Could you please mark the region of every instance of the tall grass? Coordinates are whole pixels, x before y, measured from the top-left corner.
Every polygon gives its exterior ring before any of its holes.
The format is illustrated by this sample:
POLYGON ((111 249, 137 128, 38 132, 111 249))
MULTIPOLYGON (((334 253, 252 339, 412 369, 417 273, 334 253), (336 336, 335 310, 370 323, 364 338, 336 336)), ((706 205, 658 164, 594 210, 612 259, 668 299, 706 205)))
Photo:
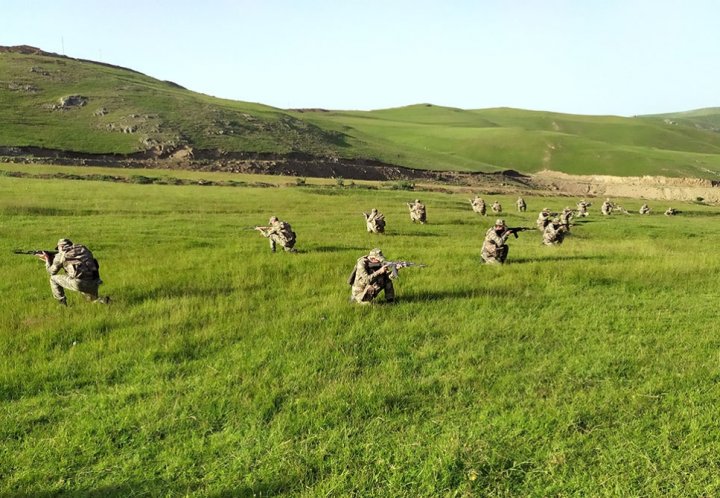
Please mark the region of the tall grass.
MULTIPOLYGON (((718 493, 718 340, 716 336, 720 228, 716 207, 676 204, 683 214, 669 219, 661 214, 601 217, 595 209, 560 247, 542 247, 538 232, 525 232, 511 242, 509 264, 499 267, 480 265, 480 244, 491 219, 473 214, 465 195, 309 187, 275 189, 123 184, 0 177, 0 213, 3 221, 0 338, 0 496, 549 496, 711 496, 718 493), (88 245, 102 264, 103 292, 113 297, 111 306, 90 305, 70 293, 68 309, 54 304, 42 264, 34 258, 10 255, 11 248, 51 248, 60 236, 88 245), (401 270, 395 305, 351 306, 345 281, 357 258, 378 245, 389 258, 424 262, 428 267, 401 270), (298 254, 270 253, 265 239, 241 227, 265 223, 272 213, 290 222, 298 234, 298 254), (386 236, 367 235, 360 212, 374 207, 385 213, 388 223, 386 236), (429 225, 412 225, 404 203, 418 196, 428 205, 429 225)), ((506 213, 508 225, 531 225, 540 207, 562 208, 569 199, 528 198, 529 213, 506 213)), ((623 198, 624 207, 635 210, 643 201, 623 198)), ((515 198, 497 196, 507 208, 515 198)))

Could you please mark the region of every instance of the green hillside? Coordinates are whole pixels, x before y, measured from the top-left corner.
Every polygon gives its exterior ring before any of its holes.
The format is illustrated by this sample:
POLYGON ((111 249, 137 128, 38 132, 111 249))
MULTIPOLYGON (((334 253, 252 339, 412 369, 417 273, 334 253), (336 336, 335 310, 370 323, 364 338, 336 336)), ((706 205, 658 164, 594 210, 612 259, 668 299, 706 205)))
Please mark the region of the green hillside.
POLYGON ((628 118, 613 116, 585 116, 504 108, 468 110, 424 104, 374 111, 282 110, 260 104, 223 100, 187 90, 174 83, 156 80, 132 70, 40 52, 29 48, 0 49, 0 146, 31 146, 77 152, 127 154, 149 150, 159 154, 185 147, 226 152, 283 154, 300 153, 331 159, 371 159, 394 165, 423 169, 489 172, 510 169, 528 173, 548 169, 578 174, 657 175, 716 178, 720 172, 720 109, 711 109, 682 113, 628 118), (81 97, 76 105, 60 105, 71 96, 81 97))

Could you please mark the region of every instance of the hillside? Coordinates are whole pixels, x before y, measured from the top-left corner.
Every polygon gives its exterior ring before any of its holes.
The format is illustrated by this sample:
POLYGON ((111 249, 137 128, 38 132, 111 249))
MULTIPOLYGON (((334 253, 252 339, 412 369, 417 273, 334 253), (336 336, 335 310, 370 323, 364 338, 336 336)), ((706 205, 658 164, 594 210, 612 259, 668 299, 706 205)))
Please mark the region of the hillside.
POLYGON ((720 112, 686 113, 628 118, 611 116, 585 116, 504 108, 476 110, 454 109, 427 104, 373 111, 282 110, 260 104, 219 99, 187 90, 175 83, 157 80, 126 68, 51 54, 29 47, 0 47, 0 143, 6 155, 34 154, 54 158, 59 150, 70 156, 88 154, 167 161, 169 166, 206 167, 210 164, 230 170, 239 169, 244 161, 267 161, 261 166, 270 172, 278 163, 292 158, 296 173, 303 174, 303 162, 344 165, 345 169, 370 164, 442 171, 494 172, 512 169, 528 174, 548 169, 573 174, 597 174, 627 176, 658 175, 681 177, 717 178, 720 168, 720 112))

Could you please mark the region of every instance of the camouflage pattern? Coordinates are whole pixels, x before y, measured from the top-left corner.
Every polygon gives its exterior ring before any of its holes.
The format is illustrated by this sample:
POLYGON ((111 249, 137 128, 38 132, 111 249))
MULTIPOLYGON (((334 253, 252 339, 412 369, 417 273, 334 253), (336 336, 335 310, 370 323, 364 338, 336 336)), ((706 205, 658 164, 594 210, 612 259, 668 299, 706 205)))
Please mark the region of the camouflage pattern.
POLYGON ((351 294, 350 301, 362 304, 369 304, 378 296, 381 291, 384 291, 386 301, 390 302, 394 301, 394 287, 392 281, 393 277, 382 264, 385 259, 382 253, 379 249, 372 249, 369 254, 358 259, 353 272, 349 281, 351 285, 351 294))
POLYGON ((473 211, 483 216, 487 215, 486 214, 486 205, 484 200, 477 196, 475 198, 470 200, 472 207, 473 211))
POLYGON ((677 210, 671 207, 669 207, 665 212, 664 214, 667 216, 673 216, 677 214, 677 210))
POLYGON ((540 212, 536 221, 536 225, 539 230, 543 231, 551 219, 552 214, 548 208, 542 208, 544 209, 540 212))
POLYGON ((370 213, 362 213, 365 217, 366 222, 366 226, 368 233, 384 233, 386 222, 383 214, 378 211, 377 209, 373 208, 370 213))
POLYGON ((289 223, 280 220, 274 216, 270 218, 269 227, 260 229, 262 235, 268 239, 272 253, 276 251, 276 246, 279 245, 287 252, 297 252, 294 248, 296 241, 296 233, 292 229, 289 223))
POLYGON ((649 207, 647 203, 645 203, 640 207, 639 212, 639 214, 643 215, 644 214, 649 214, 651 209, 649 207))
POLYGON ((413 223, 418 222, 422 224, 426 223, 427 220, 426 215, 426 209, 425 205, 421 203, 419 199, 415 199, 414 203, 407 203, 410 213, 410 218, 413 223))
POLYGON ((561 224, 561 220, 555 217, 546 227, 543 233, 543 244, 548 245, 557 245, 562 243, 567 230, 565 226, 561 224))
POLYGON ((89 249, 83 245, 73 244, 69 239, 59 239, 57 248, 58 252, 51 261, 46 261, 46 268, 50 276, 50 286, 53 297, 62 304, 67 304, 64 289, 80 292, 86 300, 104 303, 107 300, 98 296, 99 285, 103 283, 99 274, 99 264, 89 249), (60 270, 64 270, 65 274, 59 274, 60 270))
POLYGON ((506 243, 511 233, 505 229, 507 228, 503 219, 498 219, 495 225, 487 230, 482 247, 481 256, 484 261, 489 264, 503 264, 507 258, 509 248, 506 243))
POLYGON ((524 212, 528 209, 526 203, 522 197, 519 197, 516 202, 517 208, 519 212, 524 212))
POLYGON ((601 206, 601 213, 604 215, 609 215, 611 214, 613 209, 613 205, 610 199, 606 199, 601 206))
POLYGON ((567 205, 560 214, 559 222, 564 228, 565 226, 566 231, 569 231, 571 225, 571 221, 574 215, 572 209, 567 205))
POLYGON ((588 207, 592 205, 591 204, 587 202, 584 199, 577 203, 578 215, 580 217, 587 217, 589 213, 588 212, 588 207))
POLYGON ((492 212, 496 214, 498 214, 502 213, 502 208, 501 204, 497 201, 495 201, 491 207, 492 212))

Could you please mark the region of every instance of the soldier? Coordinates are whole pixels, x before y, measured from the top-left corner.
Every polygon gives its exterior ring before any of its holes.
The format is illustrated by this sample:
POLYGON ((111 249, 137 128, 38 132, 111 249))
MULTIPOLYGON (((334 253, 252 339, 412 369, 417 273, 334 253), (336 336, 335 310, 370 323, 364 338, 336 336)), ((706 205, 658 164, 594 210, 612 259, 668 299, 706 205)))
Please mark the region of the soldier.
POLYGON ((569 232, 571 224, 571 221, 573 217, 573 210, 568 206, 566 206, 560 215, 559 221, 562 226, 565 227, 566 232, 569 232))
POLYGON ((526 212, 527 207, 526 203, 522 197, 518 197, 517 201, 516 202, 518 211, 521 212, 526 212))
POLYGON ((562 243, 565 235, 568 229, 562 224, 561 219, 557 218, 553 218, 549 224, 546 227, 543 233, 543 244, 548 245, 558 245, 562 243))
POLYGON ((609 198, 607 198, 603 203, 601 206, 601 213, 606 216, 611 214, 613 209, 613 205, 609 198))
POLYGON ((366 220, 366 225, 368 233, 384 233, 385 227, 385 219, 383 214, 379 212, 376 208, 373 208, 369 214, 362 212, 366 220))
POLYGON ((56 250, 59 251, 52 257, 45 252, 37 256, 44 260, 50 277, 50 284, 53 297, 62 305, 67 306, 67 300, 63 289, 67 289, 80 292, 88 301, 105 304, 110 302, 110 297, 99 297, 98 292, 99 286, 102 282, 99 273, 99 264, 89 249, 83 245, 75 244, 68 239, 59 239, 56 250), (62 268, 65 274, 58 274, 62 268))
POLYGON ((484 200, 478 196, 474 197, 476 198, 470 200, 474 212, 475 212, 483 216, 487 215, 486 214, 486 205, 484 200))
POLYGON ((539 214, 536 223, 537 226, 540 231, 544 231, 545 228, 550 221, 552 216, 556 215, 550 212, 549 208, 545 207, 539 214))
POLYGON ((664 214, 667 216, 673 216, 680 212, 671 207, 669 207, 665 212, 664 214))
POLYGON ((487 230, 482 247, 481 256, 484 261, 489 264, 501 264, 505 262, 509 251, 509 246, 505 243, 511 234, 506 225, 504 219, 497 219, 494 226, 487 230))
POLYGON ((426 209, 425 205, 421 203, 419 199, 415 199, 414 203, 406 203, 410 211, 410 217, 412 222, 415 223, 416 221, 422 224, 426 224, 426 209))
POLYGON ((501 204, 497 201, 495 201, 491 207, 491 209, 495 214, 499 214, 502 212, 502 208, 501 204))
POLYGON ((589 213, 588 214, 588 209, 591 205, 591 203, 587 202, 583 199, 581 201, 577 203, 578 212, 578 216, 581 217, 587 217, 589 213))
POLYGON ((272 216, 269 220, 269 227, 256 227, 264 237, 269 238, 270 247, 272 252, 276 252, 276 245, 280 245, 286 252, 298 252, 294 247, 296 240, 296 233, 291 228, 289 223, 279 220, 276 216, 272 216))
POLYGON ((348 282, 352 287, 350 301, 362 304, 370 304, 374 298, 378 296, 381 291, 384 291, 386 302, 394 302, 394 289, 392 280, 393 276, 387 267, 382 265, 385 259, 380 249, 374 248, 367 255, 358 259, 348 282))
POLYGON ((651 210, 648 205, 647 203, 644 203, 639 210, 640 215, 649 214, 651 210))

